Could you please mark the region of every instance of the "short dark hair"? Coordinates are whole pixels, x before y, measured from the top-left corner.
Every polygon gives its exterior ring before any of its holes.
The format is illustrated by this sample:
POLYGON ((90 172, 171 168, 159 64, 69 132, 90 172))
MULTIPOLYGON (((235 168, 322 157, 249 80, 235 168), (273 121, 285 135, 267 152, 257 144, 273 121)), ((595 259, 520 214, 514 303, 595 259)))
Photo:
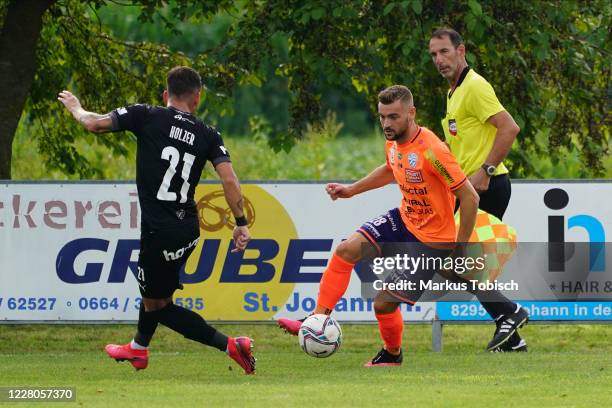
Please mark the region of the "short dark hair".
POLYGON ((400 100, 405 103, 409 105, 413 105, 413 97, 411 91, 406 86, 400 85, 393 85, 381 91, 378 95, 378 101, 384 105, 388 105, 393 103, 398 100, 400 100))
POLYGON ((443 27, 445 28, 440 28, 436 30, 432 33, 431 38, 436 38, 441 39, 448 36, 452 44, 456 48, 461 44, 463 44, 463 40, 461 36, 458 32, 451 28, 443 27))
POLYGON ((183 66, 177 66, 170 70, 167 75, 167 89, 169 94, 180 98, 189 94, 193 94, 201 90, 202 86, 201 77, 194 69, 183 66))

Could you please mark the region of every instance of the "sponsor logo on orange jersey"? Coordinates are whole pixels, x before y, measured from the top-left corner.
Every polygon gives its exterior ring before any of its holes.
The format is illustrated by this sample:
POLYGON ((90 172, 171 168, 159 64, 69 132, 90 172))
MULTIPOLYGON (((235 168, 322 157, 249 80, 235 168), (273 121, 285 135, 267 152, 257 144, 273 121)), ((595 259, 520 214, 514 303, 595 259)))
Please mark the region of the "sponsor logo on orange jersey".
POLYGON ((406 182, 413 183, 422 183, 423 179, 422 174, 420 170, 415 170, 405 169, 406 178, 406 182))
POLYGON ((389 163, 394 166, 395 160, 396 146, 394 145, 393 145, 389 148, 388 157, 389 163))
POLYGON ((455 182, 454 178, 450 174, 444 165, 437 158, 432 150, 428 149, 425 153, 425 156, 432 165, 437 172, 444 177, 444 178, 448 183, 450 185, 454 184, 455 182))

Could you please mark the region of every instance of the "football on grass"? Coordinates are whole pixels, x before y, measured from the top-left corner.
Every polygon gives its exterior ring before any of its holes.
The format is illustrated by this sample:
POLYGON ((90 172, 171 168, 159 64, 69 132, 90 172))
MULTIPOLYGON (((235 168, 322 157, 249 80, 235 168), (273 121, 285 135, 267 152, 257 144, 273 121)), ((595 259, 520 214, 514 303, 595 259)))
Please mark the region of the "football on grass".
POLYGON ((320 358, 328 357, 335 353, 341 344, 342 338, 342 332, 340 326, 335 319, 330 316, 323 314, 316 314, 308 317, 302 324, 299 331, 299 342, 300 346, 305 353, 313 357, 320 358))

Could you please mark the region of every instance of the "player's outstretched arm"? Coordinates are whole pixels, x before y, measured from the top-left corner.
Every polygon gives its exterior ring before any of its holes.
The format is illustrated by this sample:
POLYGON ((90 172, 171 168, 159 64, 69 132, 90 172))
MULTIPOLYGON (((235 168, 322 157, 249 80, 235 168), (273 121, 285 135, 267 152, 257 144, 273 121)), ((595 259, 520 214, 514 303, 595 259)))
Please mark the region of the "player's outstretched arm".
POLYGON ((89 131, 99 133, 108 132, 112 130, 112 120, 110 114, 100 114, 92 112, 89 112, 83 109, 78 98, 70 92, 66 90, 63 91, 58 94, 58 100, 63 103, 66 108, 70 111, 75 118, 83 127, 89 131))
POLYGON ((355 195, 374 189, 382 187, 393 181, 393 172, 385 163, 375 169, 368 175, 356 182, 350 185, 344 185, 336 183, 330 183, 326 185, 326 191, 332 200, 335 200, 339 198, 349 198, 355 195))
POLYGON ((466 181, 461 187, 454 191, 455 196, 460 200, 460 223, 457 238, 457 242, 463 243, 468 242, 475 225, 477 212, 479 203, 479 196, 470 182, 466 181))
MULTIPOLYGON (((244 218, 243 200, 238 179, 230 162, 220 162, 215 168, 215 169, 219 176, 224 190, 225 198, 233 214, 236 219, 244 218)), ((249 230, 246 225, 242 226, 237 225, 234 230, 233 234, 235 249, 231 252, 235 252, 244 250, 251 238, 249 230)))

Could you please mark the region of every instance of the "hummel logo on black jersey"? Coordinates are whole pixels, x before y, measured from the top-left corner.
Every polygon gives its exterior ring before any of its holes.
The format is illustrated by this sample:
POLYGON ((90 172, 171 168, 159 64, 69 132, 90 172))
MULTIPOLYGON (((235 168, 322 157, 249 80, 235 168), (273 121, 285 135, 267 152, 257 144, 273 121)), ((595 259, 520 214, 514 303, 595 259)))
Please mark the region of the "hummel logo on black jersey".
POLYGON ((163 254, 166 261, 173 261, 178 259, 184 256, 185 252, 196 245, 199 241, 199 237, 193 241, 183 248, 181 248, 173 252, 167 250, 163 250, 163 254))
POLYGON ((179 120, 188 122, 195 125, 195 122, 185 117, 180 114, 178 114, 174 116, 174 118, 179 120))

